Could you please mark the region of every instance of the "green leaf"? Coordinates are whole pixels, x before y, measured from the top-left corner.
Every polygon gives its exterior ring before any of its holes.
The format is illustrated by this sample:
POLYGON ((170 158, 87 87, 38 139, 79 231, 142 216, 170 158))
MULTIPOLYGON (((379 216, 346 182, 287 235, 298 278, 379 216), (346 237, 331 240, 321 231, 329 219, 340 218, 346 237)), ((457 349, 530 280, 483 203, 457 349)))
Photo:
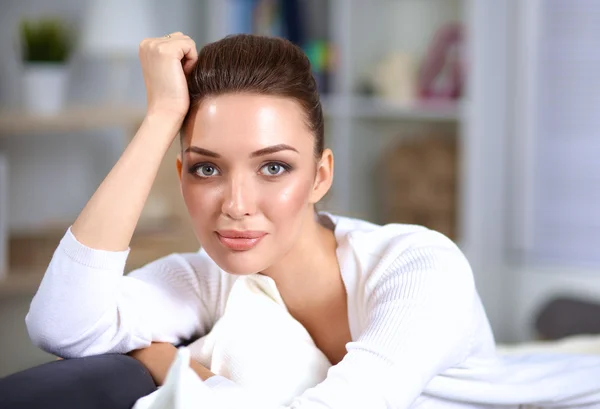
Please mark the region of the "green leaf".
POLYGON ((48 18, 42 18, 35 21, 25 19, 21 21, 20 30, 22 49, 22 57, 25 62, 39 62, 62 63, 66 62, 70 56, 74 46, 70 32, 65 23, 58 19, 48 18))

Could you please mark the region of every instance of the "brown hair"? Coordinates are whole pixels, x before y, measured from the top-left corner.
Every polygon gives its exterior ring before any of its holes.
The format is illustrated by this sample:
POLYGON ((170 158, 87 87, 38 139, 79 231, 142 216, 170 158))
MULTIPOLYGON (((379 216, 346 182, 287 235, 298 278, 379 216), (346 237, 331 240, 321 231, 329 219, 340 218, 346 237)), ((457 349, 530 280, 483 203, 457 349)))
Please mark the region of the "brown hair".
POLYGON ((251 93, 292 98, 301 106, 305 114, 306 124, 315 136, 314 155, 319 159, 324 149, 324 125, 322 109, 315 79, 313 77, 309 60, 300 48, 287 40, 280 38, 243 34, 239 34, 226 37, 218 41, 208 44, 201 49, 197 63, 188 78, 188 86, 190 94, 190 113, 205 97, 222 95, 229 93, 251 93))

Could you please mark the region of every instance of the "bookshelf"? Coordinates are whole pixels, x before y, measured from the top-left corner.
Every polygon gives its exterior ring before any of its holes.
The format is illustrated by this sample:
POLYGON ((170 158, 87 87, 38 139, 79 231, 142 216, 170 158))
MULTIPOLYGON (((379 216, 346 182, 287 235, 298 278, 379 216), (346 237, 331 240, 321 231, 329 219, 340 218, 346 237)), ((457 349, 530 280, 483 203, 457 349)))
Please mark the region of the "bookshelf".
MULTIPOLYGON (((165 201, 165 196, 176 203, 178 187, 172 161, 164 161, 143 211, 131 244, 131 254, 127 261, 126 272, 139 267, 156 258, 174 252, 196 251, 199 246, 189 227, 185 225, 179 211, 165 201), (156 207, 160 209, 166 207, 170 210, 169 214, 157 216, 156 207)), ((133 105, 122 106, 91 105, 89 106, 68 106, 58 113, 50 115, 39 115, 17 110, 0 110, 0 139, 17 138, 27 135, 39 135, 45 138, 60 134, 78 134, 109 129, 120 129, 124 131, 126 144, 138 129, 145 116, 145 107, 133 105)), ((73 219, 58 219, 46 222, 43 226, 11 228, 7 238, 8 266, 0 269, 0 299, 15 296, 32 296, 37 289, 47 265, 56 247, 73 219)), ((169 159, 174 158, 176 151, 175 143, 168 152, 169 159)))
MULTIPOLYGON (((463 0, 377 0, 370 2, 359 0, 307 0, 299 3, 311 5, 311 38, 334 46, 337 57, 336 69, 329 78, 328 92, 322 94, 326 125, 327 144, 334 150, 336 161, 336 176, 334 185, 323 206, 330 211, 364 218, 378 222, 379 204, 373 188, 373 170, 384 152, 404 137, 427 132, 431 129, 442 129, 456 132, 464 121, 464 104, 460 102, 449 102, 425 104, 413 102, 393 103, 379 97, 359 92, 361 85, 373 69, 375 62, 390 52, 399 51, 411 53, 416 61, 422 59, 437 28, 446 22, 462 19, 463 0), (371 169, 369 173, 361 172, 367 168, 371 169)), ((49 117, 35 116, 19 112, 0 111, 0 136, 33 133, 66 133, 90 131, 107 128, 125 128, 128 134, 135 130, 143 118, 144 112, 140 107, 91 107, 71 107, 56 115, 49 117)), ((197 39, 198 46, 236 31, 234 15, 240 3, 251 3, 246 0, 202 0, 196 8, 201 14, 201 24, 204 30, 203 37, 197 39)))
MULTIPOLYGON (((517 91, 510 81, 510 69, 523 66, 521 58, 531 54, 532 42, 523 41, 523 32, 534 39, 534 29, 517 9, 535 9, 537 2, 482 2, 470 0, 301 0, 326 4, 327 12, 314 21, 325 22, 327 39, 336 45, 339 55, 338 68, 332 82, 331 92, 323 97, 327 126, 328 145, 334 149, 336 160, 336 174, 334 186, 325 207, 332 211, 374 219, 377 215, 377 204, 373 198, 373 174, 363 174, 361 169, 376 167, 382 152, 404 137, 424 129, 443 127, 458 132, 461 155, 459 220, 461 233, 460 244, 472 265, 481 295, 499 338, 510 332, 513 320, 503 294, 513 293, 515 288, 504 285, 508 271, 505 267, 507 232, 511 225, 510 215, 506 210, 507 177, 504 170, 514 154, 504 144, 513 131, 514 110, 524 108, 516 104, 524 86, 517 91), (392 50, 400 49, 413 52, 417 60, 422 56, 435 29, 440 23, 454 20, 463 21, 469 32, 467 47, 470 63, 467 79, 467 100, 444 106, 390 105, 380 98, 360 94, 357 89, 361 79, 368 75, 373 62, 392 50)), ((0 140, 9 132, 17 139, 19 133, 50 129, 64 132, 108 126, 129 126, 129 114, 106 111, 106 115, 96 123, 85 122, 66 112, 54 118, 34 118, 27 116, 22 121, 7 121, 20 113, 0 112, 0 140)), ((189 7, 178 13, 189 18, 187 24, 198 44, 219 39, 229 33, 230 26, 224 23, 230 10, 231 0, 201 0, 175 3, 179 6, 190 3, 189 7)), ((29 288, 27 282, 35 286, 37 278, 15 278, 0 285, 0 290, 29 288)), ((523 179, 517 168, 514 177, 523 179)), ((531 284, 538 283, 537 275, 531 284)))
MULTIPOLYGON (((336 162, 336 175, 332 189, 325 199, 324 208, 335 212, 382 222, 378 194, 373 190, 372 175, 377 172, 373 169, 385 152, 405 137, 433 132, 459 133, 464 119, 464 102, 453 100, 424 103, 414 100, 395 102, 364 90, 366 82, 375 81, 377 63, 389 54, 398 53, 409 56, 415 68, 426 58, 427 52, 438 29, 453 22, 462 22, 466 0, 376 0, 367 2, 362 0, 308 0, 297 3, 307 8, 302 12, 306 44, 316 40, 323 41, 331 47, 336 63, 330 74, 326 92, 321 92, 326 122, 326 143, 333 149, 336 162), (370 167, 368 175, 358 174, 356 168, 370 167)), ((240 23, 243 13, 248 14, 250 0, 204 0, 205 42, 215 41, 229 34, 249 31, 250 22, 240 23)), ((265 28, 255 22, 254 32, 264 32, 265 28)))
POLYGON ((423 104, 416 103, 410 104, 395 104, 378 98, 356 97, 350 100, 351 114, 352 118, 367 119, 383 119, 405 121, 437 121, 456 122, 461 121, 462 110, 462 106, 460 102, 441 101, 437 103, 423 104))

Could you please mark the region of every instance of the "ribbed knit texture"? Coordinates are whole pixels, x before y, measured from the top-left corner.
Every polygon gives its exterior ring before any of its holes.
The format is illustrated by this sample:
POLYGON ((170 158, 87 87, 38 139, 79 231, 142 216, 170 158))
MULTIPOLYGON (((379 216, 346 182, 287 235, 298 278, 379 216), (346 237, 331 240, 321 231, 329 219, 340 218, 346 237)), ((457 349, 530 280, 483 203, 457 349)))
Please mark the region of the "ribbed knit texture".
MULTIPOLYGON (((406 225, 377 226, 363 221, 322 214, 334 227, 338 245, 337 254, 348 296, 348 310, 352 341, 347 346, 348 353, 342 362, 330 369, 326 380, 297 398, 291 408, 361 408, 366 409, 409 408, 434 376, 459 365, 475 351, 493 352, 494 341, 475 288, 471 270, 460 250, 448 239, 440 234, 418 226, 406 225)), ((123 277, 123 273, 127 252, 109 252, 90 249, 84 246, 68 231, 56 251, 31 306, 26 322, 33 342, 47 351, 63 357, 75 357, 112 352, 122 353, 149 345, 152 341, 177 342, 207 333, 221 315, 230 290, 236 278, 223 272, 204 252, 169 255, 123 277)), ((241 393, 231 393, 232 386, 219 377, 207 383, 226 401, 241 393)))

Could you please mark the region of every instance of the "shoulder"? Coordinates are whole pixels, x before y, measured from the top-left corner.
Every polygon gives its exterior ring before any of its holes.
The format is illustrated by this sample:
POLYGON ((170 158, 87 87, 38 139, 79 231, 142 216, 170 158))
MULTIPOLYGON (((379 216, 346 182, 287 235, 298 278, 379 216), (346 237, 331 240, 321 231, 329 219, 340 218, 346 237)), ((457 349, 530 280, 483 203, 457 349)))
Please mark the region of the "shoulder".
POLYGON ((348 241, 355 247, 360 248, 360 252, 375 257, 383 257, 390 253, 395 253, 400 252, 418 247, 424 247, 442 244, 445 246, 452 245, 452 242, 442 234, 422 226, 417 225, 393 223, 382 225, 378 225, 361 220, 344 218, 340 222, 340 227, 344 227, 348 241))
POLYGON ((358 219, 335 216, 330 216, 335 224, 336 237, 340 246, 352 248, 353 252, 362 259, 369 258, 377 260, 385 259, 390 260, 401 258, 406 258, 412 254, 419 253, 432 253, 438 257, 451 256, 465 260, 462 252, 454 242, 441 233, 419 225, 394 223, 379 225, 358 219))
MULTIPOLYGON (((340 261, 345 281, 351 283, 348 295, 354 308, 350 310, 353 320, 361 332, 361 340, 398 357, 406 350, 411 357, 421 351, 426 351, 427 359, 438 359, 431 364, 447 366, 460 362, 470 353, 475 343, 493 343, 493 337, 487 335, 476 338, 476 330, 485 335, 490 329, 478 296, 472 271, 467 259, 455 243, 443 234, 418 225, 396 224, 378 225, 355 219, 338 218, 334 220, 338 241, 340 261), (405 346, 412 341, 412 347, 405 346)), ((411 358, 398 358, 399 363, 411 358)), ((416 363, 422 366, 424 361, 416 363)))
POLYGON ((419 225, 395 224, 378 225, 361 220, 334 216, 339 246, 343 249, 342 254, 354 260, 347 268, 355 270, 367 292, 383 287, 387 288, 404 285, 407 281, 418 282, 423 285, 437 287, 450 285, 465 292, 474 292, 474 280, 471 268, 465 256, 455 243, 443 234, 419 225))

